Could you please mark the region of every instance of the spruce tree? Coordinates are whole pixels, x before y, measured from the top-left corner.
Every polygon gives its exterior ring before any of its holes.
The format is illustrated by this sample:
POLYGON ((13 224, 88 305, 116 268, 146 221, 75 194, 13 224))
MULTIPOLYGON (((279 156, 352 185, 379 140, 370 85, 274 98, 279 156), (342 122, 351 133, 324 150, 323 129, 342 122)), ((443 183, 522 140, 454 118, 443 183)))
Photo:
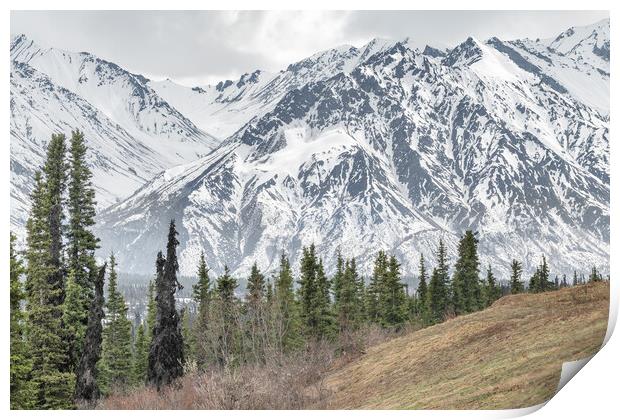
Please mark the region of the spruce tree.
POLYGON ((145 383, 147 371, 148 361, 149 344, 147 341, 147 335, 145 331, 145 327, 143 323, 140 323, 137 329, 136 337, 134 345, 134 350, 132 366, 133 370, 133 384, 136 386, 144 385, 145 383))
POLYGON ((281 349, 286 352, 296 349, 301 345, 302 341, 300 333, 301 323, 298 306, 295 300, 295 296, 293 286, 293 276, 289 261, 286 254, 282 253, 280 259, 280 265, 278 274, 275 283, 275 295, 278 325, 277 331, 279 344, 281 349))
POLYGON ((363 319, 363 315, 362 311, 363 305, 362 295, 360 293, 360 280, 357 271, 357 266, 354 258, 345 262, 341 273, 334 278, 339 280, 339 299, 336 305, 338 325, 341 333, 356 330, 361 324, 363 319))
POLYGON ((423 254, 420 254, 419 270, 417 294, 417 312, 424 323, 428 322, 429 307, 428 290, 426 269, 423 254))
POLYGON ((60 235, 62 218, 62 178, 54 168, 61 167, 64 154, 64 137, 54 136, 49 147, 45 171, 53 180, 44 179, 38 171, 35 175, 35 183, 31 198, 32 207, 26 228, 27 232, 26 307, 27 315, 26 322, 27 348, 31 351, 32 369, 31 376, 35 394, 33 408, 52 409, 72 408, 75 379, 74 373, 68 369, 67 344, 64 340, 64 331, 62 323, 62 307, 64 298, 63 269, 61 262, 62 239, 60 235))
POLYGON ((205 258, 203 252, 201 252, 197 273, 198 278, 198 282, 193 287, 193 299, 197 304, 199 308, 199 313, 202 306, 207 304, 211 293, 211 282, 208 274, 209 270, 206 264, 205 258))
POLYGON ((366 295, 367 313, 369 321, 377 323, 381 323, 381 297, 383 294, 383 288, 386 275, 388 268, 388 264, 387 255, 384 251, 380 250, 375 258, 372 276, 370 282, 366 295))
POLYGON ((82 349, 85 332, 94 291, 94 283, 97 273, 96 263, 94 255, 95 251, 98 247, 98 240, 90 229, 94 226, 95 209, 96 205, 94 189, 92 185, 92 174, 86 163, 86 149, 83 133, 74 130, 71 137, 68 194, 68 208, 69 220, 67 232, 68 243, 67 250, 68 274, 66 299, 63 319, 69 341, 72 345, 70 351, 70 365, 75 366, 79 359, 82 349))
POLYGON ((452 284, 453 300, 452 304, 456 314, 466 314, 480 309, 482 305, 481 298, 481 289, 479 277, 479 261, 477 253, 477 239, 471 230, 467 230, 460 240, 458 247, 458 258, 455 267, 452 284))
POLYGON ((521 282, 522 268, 522 264, 513 258, 511 266, 510 288, 511 294, 517 294, 523 292, 523 283, 521 282))
POLYGON ((229 267, 225 265, 223 274, 218 277, 216 281, 216 289, 217 297, 215 309, 217 309, 217 315, 216 322, 218 330, 218 339, 217 360, 220 366, 226 366, 232 364, 238 352, 239 344, 239 331, 237 319, 238 313, 238 301, 235 295, 235 290, 238 286, 237 280, 230 273, 229 267))
POLYGON ((340 248, 337 253, 336 260, 337 261, 336 266, 336 272, 333 277, 331 282, 333 290, 334 301, 334 305, 338 308, 342 286, 342 279, 344 275, 345 268, 345 264, 344 259, 341 253, 340 248))
POLYGON ((10 409, 28 409, 33 408, 33 402, 35 397, 34 390, 30 381, 30 372, 32 368, 32 364, 25 340, 24 326, 25 316, 21 304, 25 297, 25 293, 20 278, 25 272, 22 262, 18 257, 14 248, 15 237, 11 232, 10 237, 10 409))
POLYGON ((255 306, 263 300, 266 291, 265 288, 265 280, 264 276, 260 271, 257 266, 256 261, 251 268, 251 272, 247 282, 247 286, 248 292, 247 299, 250 304, 251 305, 255 306))
POLYGON ((317 262, 314 243, 307 248, 305 246, 302 251, 302 258, 300 264, 301 275, 299 281, 299 289, 298 289, 301 313, 301 318, 306 335, 311 335, 316 331, 318 321, 315 315, 315 303, 317 292, 316 276, 317 266, 317 262))
POLYGON ((60 307, 63 303, 65 298, 64 287, 64 277, 66 269, 63 264, 63 235, 65 215, 63 209, 65 201, 65 194, 67 179, 67 164, 65 160, 66 150, 65 138, 64 134, 53 135, 48 147, 46 160, 43 170, 45 178, 45 198, 42 209, 47 219, 47 228, 49 236, 49 258, 47 280, 54 292, 50 297, 53 304, 60 307))
POLYGON ((76 378, 75 399, 79 401, 91 402, 99 398, 100 394, 100 389, 97 381, 99 373, 97 366, 101 356, 102 338, 102 321, 104 317, 104 296, 103 291, 106 268, 106 263, 100 268, 94 284, 94 294, 89 313, 87 328, 85 334, 83 350, 76 371, 76 378))
POLYGON ((440 238, 437 256, 437 267, 434 268, 429 285, 428 292, 429 296, 428 300, 429 304, 429 321, 432 323, 442 322, 446 313, 449 308, 449 301, 448 266, 446 260, 446 250, 443 242, 440 238))
POLYGON ((103 330, 103 339, 101 363, 101 386, 106 393, 112 390, 126 390, 132 383, 131 370, 132 353, 131 348, 131 323, 127 317, 127 307, 123 296, 118 289, 115 254, 111 254, 110 258, 108 288, 106 324, 103 330))
POLYGON ((603 280, 603 278, 601 274, 598 271, 596 267, 597 266, 593 266, 591 270, 591 272, 589 276, 588 282, 598 282, 603 280))
POLYGON ((484 307, 490 306, 494 302, 501 297, 501 288, 497 283, 495 277, 492 272, 490 263, 487 269, 487 273, 486 280, 484 286, 484 307))
POLYGON ((313 300, 313 309, 317 323, 315 331, 310 334, 318 339, 329 339, 334 337, 337 328, 336 323, 335 316, 332 309, 330 297, 330 282, 325 273, 323 262, 319 258, 316 269, 316 294, 313 300))
POLYGON ((180 326, 180 320, 175 304, 175 292, 182 287, 177 279, 178 264, 176 249, 179 244, 174 220, 171 220, 169 228, 165 260, 160 251, 157 261, 158 276, 156 282, 156 299, 157 309, 156 320, 149 352, 148 369, 148 381, 160 390, 162 386, 167 385, 183 374, 183 365, 185 360, 183 352, 183 339, 180 326))
POLYGON ((381 324, 386 327, 398 327, 402 325, 406 319, 406 297, 403 284, 400 277, 400 265, 393 254, 389 259, 387 269, 384 274, 380 295, 380 302, 381 324))

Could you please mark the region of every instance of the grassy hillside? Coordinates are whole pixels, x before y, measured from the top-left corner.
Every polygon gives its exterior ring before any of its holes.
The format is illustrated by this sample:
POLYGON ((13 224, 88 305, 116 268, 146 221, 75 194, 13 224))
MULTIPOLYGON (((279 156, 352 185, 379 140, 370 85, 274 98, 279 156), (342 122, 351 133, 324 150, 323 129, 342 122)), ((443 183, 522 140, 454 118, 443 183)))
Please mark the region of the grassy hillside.
POLYGON ((324 382, 332 392, 328 402, 328 408, 385 409, 488 409, 517 408, 535 405, 551 398, 557 387, 563 362, 576 360, 594 354, 600 347, 606 331, 609 305, 609 283, 599 283, 535 295, 526 294, 503 297, 487 310, 450 320, 442 324, 421 330, 371 348, 360 358, 330 373, 324 382))

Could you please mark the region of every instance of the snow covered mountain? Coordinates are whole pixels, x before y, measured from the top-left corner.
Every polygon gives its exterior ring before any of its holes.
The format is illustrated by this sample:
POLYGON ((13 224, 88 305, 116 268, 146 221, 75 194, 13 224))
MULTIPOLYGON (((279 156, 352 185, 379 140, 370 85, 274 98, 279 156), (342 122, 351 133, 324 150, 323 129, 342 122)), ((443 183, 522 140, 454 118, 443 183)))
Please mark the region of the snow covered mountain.
POLYGON ((329 50, 292 65, 274 76, 259 71, 218 85, 189 89, 167 82, 148 84, 160 95, 204 129, 210 126, 217 135, 230 134, 213 152, 193 162, 165 170, 125 200, 100 214, 98 230, 105 251, 115 249, 122 269, 151 273, 155 252, 164 245, 168 220, 176 218, 181 236, 180 271, 193 274, 200 251, 204 250, 209 264, 218 274, 225 264, 243 275, 254 261, 266 269, 274 269, 282 249, 296 262, 303 244, 316 243, 320 254, 331 267, 338 247, 368 270, 375 252, 382 248, 399 255, 406 275, 414 274, 419 252, 432 262, 437 240, 443 236, 454 256, 458 237, 466 228, 478 231, 483 262, 492 261, 506 273, 511 258, 523 259, 529 271, 545 252, 555 273, 567 272, 593 264, 608 267, 609 246, 609 20, 585 27, 569 29, 552 40, 481 41, 471 38, 447 52, 429 46, 422 50, 407 42, 374 41, 360 49, 345 47, 329 50))
POLYGON ((167 168, 192 161, 205 155, 220 142, 202 130, 159 96, 148 85, 148 79, 126 71, 118 66, 87 53, 74 53, 52 48, 42 48, 21 34, 11 39, 10 105, 11 115, 11 228, 20 232, 26 220, 33 174, 43 163, 46 147, 52 133, 62 132, 69 136, 73 129, 83 130, 89 146, 89 160, 93 169, 98 204, 102 208, 126 197, 158 173, 167 168))

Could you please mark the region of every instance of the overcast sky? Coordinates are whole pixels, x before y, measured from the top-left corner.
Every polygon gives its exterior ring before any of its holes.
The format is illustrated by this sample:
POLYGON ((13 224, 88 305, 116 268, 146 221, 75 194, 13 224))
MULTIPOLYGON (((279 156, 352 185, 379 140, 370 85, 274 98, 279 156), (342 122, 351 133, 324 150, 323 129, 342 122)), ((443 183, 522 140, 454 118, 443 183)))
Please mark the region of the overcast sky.
POLYGON ((236 79, 243 73, 259 69, 275 72, 298 60, 321 50, 344 44, 360 46, 376 37, 395 39, 411 38, 417 45, 454 46, 470 36, 485 40, 493 35, 505 40, 527 37, 544 38, 555 36, 569 27, 593 23, 609 16, 607 11, 563 11, 559 12, 531 11, 348 11, 305 12, 285 11, 258 12, 194 11, 185 12, 165 11, 37 11, 15 12, 11 13, 11 34, 23 33, 43 46, 50 46, 75 51, 87 51, 114 62, 131 71, 155 79, 169 78, 189 86, 213 83, 225 79, 236 79))

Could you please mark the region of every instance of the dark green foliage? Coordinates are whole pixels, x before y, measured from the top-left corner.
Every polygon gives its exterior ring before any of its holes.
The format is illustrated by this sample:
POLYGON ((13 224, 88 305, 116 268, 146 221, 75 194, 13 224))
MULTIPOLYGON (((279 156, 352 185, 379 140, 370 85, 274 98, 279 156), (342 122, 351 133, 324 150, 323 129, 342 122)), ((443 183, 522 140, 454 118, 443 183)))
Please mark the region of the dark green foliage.
POLYGON ((98 373, 97 365, 101 355, 102 339, 102 321, 104 317, 104 299, 103 290, 106 267, 105 263, 100 269, 94 284, 94 294, 89 313, 82 354, 77 367, 76 374, 75 400, 91 402, 99 398, 100 390, 97 382, 98 378, 98 373))
POLYGON ((371 280, 366 292, 366 307, 368 320, 375 323, 380 323, 382 314, 381 307, 381 297, 383 294, 383 288, 386 275, 388 268, 388 262, 387 255, 384 251, 380 250, 375 259, 371 280))
POLYGON ((177 279, 178 263, 176 253, 176 249, 179 243, 177 239, 177 233, 174 220, 171 220, 168 235, 168 240, 165 260, 159 252, 157 260, 156 299, 157 309, 156 320, 149 352, 148 369, 148 381, 160 390, 162 386, 167 385, 183 374, 183 365, 185 360, 183 352, 184 347, 179 316, 175 304, 175 292, 180 286, 177 279))
POLYGON ((31 353, 32 369, 31 374, 35 397, 32 402, 32 407, 46 409, 72 408, 75 378, 73 371, 69 369, 69 360, 67 356, 67 342, 63 340, 64 330, 62 323, 64 293, 63 270, 60 257, 62 245, 61 231, 62 213, 61 209, 64 178, 58 174, 58 167, 63 167, 62 158, 64 154, 64 137, 54 135, 48 151, 48 157, 45 169, 51 180, 43 179, 40 173, 36 173, 34 190, 31 197, 32 207, 27 225, 26 278, 26 326, 27 346, 31 353))
POLYGON ((10 409, 26 409, 33 408, 32 403, 34 399, 33 387, 30 381, 30 373, 32 366, 25 340, 24 327, 25 315, 21 307, 21 302, 26 297, 19 277, 25 273, 21 260, 17 256, 14 247, 15 236, 11 233, 10 236, 10 409))
POLYGON ((86 147, 83 134, 78 131, 73 131, 70 146, 70 164, 68 192, 68 203, 69 222, 67 232, 67 267, 68 275, 65 305, 64 323, 68 337, 68 342, 72 344, 69 352, 70 356, 70 365, 75 366, 82 351, 82 347, 89 314, 89 310, 94 292, 93 287, 97 272, 94 254, 98 246, 98 240, 90 229, 94 226, 95 208, 95 193, 91 182, 92 174, 86 163, 86 147))
POLYGON ((529 291, 533 293, 543 292, 553 290, 554 286, 553 282, 549 281, 549 272, 548 267, 545 256, 543 255, 541 264, 539 266, 532 277, 530 278, 529 287, 529 291))
POLYGON ((487 273, 486 280, 484 285, 483 302, 484 307, 490 306, 494 302, 501 297, 501 289, 496 280, 492 272, 490 264, 487 269, 487 273))
POLYGON ((280 268, 275 282, 276 320, 276 339, 281 349, 286 352, 293 350, 301 346, 302 340, 300 332, 301 324, 299 309, 295 299, 293 287, 293 276, 289 261, 286 255, 283 252, 280 259, 280 268))
POLYGON ((464 314, 479 310, 483 306, 480 282, 479 277, 479 261, 477 253, 477 245, 478 241, 472 231, 468 230, 461 238, 458 247, 458 256, 453 277, 452 288, 452 304, 456 314, 464 314))
POLYGON ((332 311, 330 299, 330 283, 325 274, 322 261, 317 258, 314 244, 311 244, 309 248, 304 248, 301 263, 301 277, 299 281, 300 286, 299 293, 301 305, 301 318, 306 336, 315 339, 330 338, 334 335, 336 328, 334 315, 332 311))
POLYGON ((440 239, 437 257, 438 264, 436 268, 434 268, 429 285, 428 293, 429 293, 428 303, 429 307, 429 322, 433 323, 442 322, 449 308, 449 297, 448 266, 446 260, 446 253, 445 246, 442 240, 440 239))
POLYGON ((106 324, 103 330, 103 336, 102 355, 100 363, 100 381, 102 389, 106 394, 112 390, 121 390, 126 389, 132 383, 131 372, 132 353, 131 348, 131 323, 127 317, 127 307, 124 298, 118 289, 115 257, 112 253, 110 257, 110 265, 108 287, 106 324))
POLYGON ((420 254, 419 271, 418 282, 416 306, 416 312, 420 317, 423 323, 428 322, 429 316, 429 302, 428 283, 426 269, 423 254, 420 254))
POLYGON ((145 385, 148 363, 149 344, 147 341, 147 335, 144 324, 140 323, 137 330, 134 346, 133 363, 132 362, 133 372, 133 384, 137 386, 145 385))
MULTIPOLYGON (((344 266, 340 267, 341 272, 336 274, 333 285, 338 285, 338 299, 335 303, 339 331, 342 333, 358 329, 363 321, 363 295, 360 286, 361 281, 357 272, 356 260, 354 259, 347 260, 344 266)), ((342 262, 342 258, 339 253, 339 266, 342 262)))
POLYGON ((66 147, 64 134, 52 135, 47 152, 47 158, 43 170, 45 178, 44 199, 39 210, 45 215, 49 237, 48 264, 47 280, 54 292, 50 299, 54 305, 62 305, 64 298, 64 280, 65 268, 62 261, 63 253, 63 240, 62 235, 64 228, 64 215, 63 208, 67 179, 67 165, 65 161, 66 147))
POLYGON ((591 272, 588 279, 589 282, 596 282, 603 281, 603 277, 601 273, 597 270, 596 266, 593 266, 591 270, 591 272))
POLYGON ((521 282, 522 268, 522 264, 516 260, 513 259, 511 266, 510 289, 511 294, 515 294, 523 292, 523 283, 521 282))
POLYGON ((251 269, 251 272, 247 282, 247 288, 248 292, 247 299, 250 305, 254 305, 255 306, 262 301, 265 295, 265 279, 263 275, 258 268, 256 263, 254 263, 251 269))
POLYGON ((380 322, 385 327, 398 327, 405 323, 407 310, 406 305, 407 301, 403 283, 401 282, 400 271, 400 265, 395 256, 391 256, 388 261, 387 270, 383 273, 382 285, 380 288, 379 302, 380 308, 380 322))
POLYGON ((196 303, 200 306, 205 305, 208 301, 210 297, 211 291, 211 282, 208 273, 209 269, 207 267, 206 262, 204 257, 204 253, 201 253, 198 269, 197 276, 198 274, 198 282, 193 287, 193 298, 196 303))

